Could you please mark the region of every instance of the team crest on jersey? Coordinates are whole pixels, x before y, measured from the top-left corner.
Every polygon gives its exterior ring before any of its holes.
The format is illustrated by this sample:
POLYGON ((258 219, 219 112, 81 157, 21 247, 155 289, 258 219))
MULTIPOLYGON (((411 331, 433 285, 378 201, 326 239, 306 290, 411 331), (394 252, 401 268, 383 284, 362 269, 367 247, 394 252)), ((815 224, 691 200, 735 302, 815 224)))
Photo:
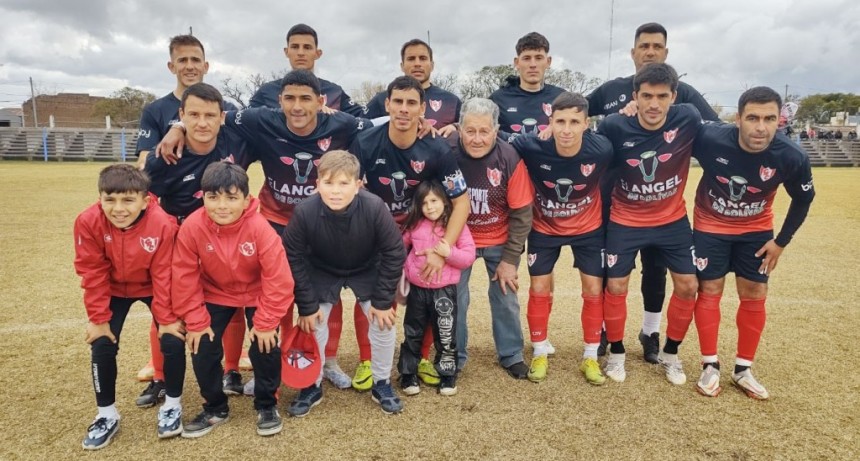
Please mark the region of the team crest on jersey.
POLYGON ((758 193, 762 191, 754 186, 749 186, 748 182, 745 178, 738 176, 733 176, 729 178, 718 176, 715 177, 720 183, 727 184, 728 186, 730 196, 730 200, 736 202, 741 201, 745 193, 748 191, 752 193, 758 193))
POLYGON ((215 251, 214 247, 211 243, 207 243, 205 248, 207 252, 213 252, 215 251))
POLYGON ((678 131, 678 127, 673 130, 667 131, 663 133, 664 140, 668 143, 672 143, 676 137, 678 131))
POLYGON ((776 171, 775 168, 771 168, 763 166, 761 166, 759 171, 760 177, 762 181, 767 181, 773 177, 776 171))
POLYGON ((156 237, 140 237, 140 243, 142 247, 146 252, 150 253, 154 253, 158 246, 159 239, 156 237))
POLYGON ((112 238, 110 234, 104 234, 104 242, 109 243, 113 242, 112 241, 112 238))
POLYGON ((435 112, 437 112, 441 109, 442 105, 442 101, 440 100, 431 100, 433 99, 429 100, 429 101, 431 109, 435 112))
POLYGON ((500 170, 495 168, 491 169, 487 167, 487 177, 490 183, 493 187, 497 187, 501 184, 502 174, 500 170))
POLYGON ((242 255, 249 257, 255 255, 255 242, 244 242, 239 245, 239 250, 242 255))
POLYGON ((660 163, 664 163, 670 159, 673 155, 672 153, 667 153, 658 155, 656 151, 648 151, 641 154, 639 159, 627 159, 626 163, 634 168, 638 167, 643 176, 643 180, 647 183, 653 182, 655 180, 657 167, 660 163))
POLYGON ((420 174, 423 170, 425 166, 426 162, 427 161, 420 161, 410 160, 410 164, 413 170, 414 170, 416 174, 420 174))
POLYGON ((198 199, 202 199, 204 194, 202 190, 197 190, 193 195, 194 198, 198 199))
POLYGON ((317 142, 319 148, 324 152, 328 150, 331 144, 332 137, 327 137, 329 138, 319 139, 317 142))
POLYGON ((593 163, 591 164, 584 164, 580 165, 581 172, 584 177, 588 177, 593 172, 595 168, 595 164, 593 163))
POLYGON ((699 258, 694 256, 694 264, 698 271, 703 271, 707 268, 708 262, 708 258, 699 258))
POLYGON ((234 154, 230 154, 229 156, 221 160, 221 161, 226 163, 235 164, 235 159, 234 154))
POLYGON ((529 253, 527 257, 527 263, 529 267, 533 266, 533 265, 536 261, 537 258, 537 254, 531 253, 529 253))
POLYGON ((618 256, 617 254, 606 254, 606 262, 608 267, 610 268, 614 266, 617 262, 618 256))
POLYGON ((548 116, 548 117, 552 115, 552 105, 549 103, 543 103, 542 105, 542 109, 546 116, 548 116))

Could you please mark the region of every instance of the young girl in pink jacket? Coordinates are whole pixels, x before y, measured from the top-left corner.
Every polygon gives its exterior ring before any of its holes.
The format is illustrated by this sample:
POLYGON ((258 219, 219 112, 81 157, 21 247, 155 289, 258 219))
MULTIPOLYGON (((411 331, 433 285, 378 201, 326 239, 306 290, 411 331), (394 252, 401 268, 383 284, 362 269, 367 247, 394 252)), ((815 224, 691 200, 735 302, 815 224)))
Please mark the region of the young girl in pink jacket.
POLYGON ((468 228, 464 227, 457 241, 452 245, 444 240, 445 229, 452 210, 452 204, 441 185, 435 181, 424 181, 417 188, 404 228, 403 241, 408 252, 404 269, 405 277, 411 286, 408 294, 404 319, 404 341, 401 346, 398 368, 401 388, 405 395, 414 395, 420 392, 417 371, 424 332, 428 322, 432 328, 436 349, 434 365, 441 379, 439 391, 442 395, 450 396, 456 394, 457 360, 456 324, 457 314, 457 285, 462 270, 470 266, 475 260, 475 245, 468 228), (425 266, 426 254, 435 253, 447 260, 438 278, 428 280, 421 277, 421 269, 425 266))

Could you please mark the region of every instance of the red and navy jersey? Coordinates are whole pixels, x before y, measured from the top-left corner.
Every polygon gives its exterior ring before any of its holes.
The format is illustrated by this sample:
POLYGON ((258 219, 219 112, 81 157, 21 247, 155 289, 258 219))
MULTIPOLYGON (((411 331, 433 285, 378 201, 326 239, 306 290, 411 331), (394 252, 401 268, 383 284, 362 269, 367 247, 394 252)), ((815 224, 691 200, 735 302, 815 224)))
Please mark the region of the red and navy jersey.
POLYGON ((168 165, 163 158, 152 155, 147 157, 145 169, 151 180, 150 192, 159 198, 160 206, 169 214, 178 218, 184 218, 203 205, 200 183, 204 170, 212 163, 223 161, 228 161, 232 163, 243 156, 245 143, 234 134, 230 134, 227 130, 220 130, 215 149, 207 154, 198 154, 190 150, 186 144, 182 156, 175 165, 168 165))
POLYGON ((425 137, 421 139, 417 139, 413 145, 405 149, 401 149, 392 143, 388 134, 389 124, 385 124, 366 130, 358 135, 349 150, 358 157, 361 164, 361 172, 365 179, 365 188, 383 199, 397 222, 402 224, 409 210, 415 190, 421 182, 429 180, 440 181, 449 197, 455 198, 467 192, 466 182, 449 145, 440 138, 425 137))
MULTIPOLYGON (((603 115, 605 116, 617 113, 631 101, 633 96, 633 75, 619 78, 605 82, 587 96, 589 103, 589 116, 603 115)), ((693 104, 699 111, 704 120, 719 121, 718 115, 709 104, 694 87, 683 82, 679 82, 675 104, 688 103, 693 104)))
MULTIPOLYGON (((345 93, 342 87, 334 83, 321 78, 318 78, 325 106, 358 117, 365 117, 365 108, 359 104, 355 103, 347 93, 345 93)), ((263 84, 259 89, 251 98, 249 102, 249 107, 266 107, 281 110, 279 98, 282 90, 282 80, 278 79, 263 84)))
POLYGON ((552 112, 552 102, 564 89, 546 83, 540 90, 533 92, 523 90, 519 85, 520 81, 518 77, 509 77, 506 85, 500 88, 491 94, 490 98, 500 109, 499 123, 501 138, 510 140, 512 136, 531 133, 537 133, 548 126, 550 116, 552 112))
POLYGON ((614 151, 613 168, 617 168, 617 177, 611 193, 610 221, 630 227, 656 227, 674 222, 686 215, 686 208, 683 195, 687 180, 694 139, 703 123, 697 108, 689 104, 678 104, 670 107, 664 125, 653 131, 643 128, 636 117, 629 117, 617 114, 607 116, 599 125, 598 131, 611 141, 614 151))
POLYGON ((772 207, 779 185, 783 184, 792 201, 811 203, 815 194, 809 159, 806 153, 786 136, 778 134, 767 149, 758 153, 748 153, 739 146, 738 140, 739 130, 734 124, 704 124, 694 144, 694 153, 704 171, 696 192, 694 214, 694 229, 708 233, 736 235, 752 232, 773 230, 773 214, 772 207))
POLYGON ((231 130, 248 143, 250 153, 237 162, 246 167, 256 160, 261 162, 266 181, 259 194, 261 213, 266 219, 284 225, 288 223, 294 206, 315 192, 319 159, 327 151, 348 148, 359 131, 372 125, 370 121, 341 112, 330 114, 318 113, 316 130, 306 136, 295 135, 286 125, 286 117, 283 112, 265 108, 252 108, 237 112, 227 112, 226 129, 231 130))
POLYGON ((570 236, 586 234, 602 226, 602 206, 600 190, 601 178, 611 162, 613 157, 612 145, 605 137, 587 130, 583 135, 581 150, 573 157, 565 157, 558 154, 553 139, 542 141, 534 134, 518 137, 512 141, 513 146, 525 162, 534 192, 533 213, 533 229, 543 234, 570 236))
MULTIPOLYGON (((147 105, 143 110, 140 121, 136 151, 138 154, 142 151, 153 151, 160 141, 167 133, 171 126, 179 121, 179 110, 181 101, 171 92, 147 105)), ((224 101, 222 110, 236 110, 236 108, 231 102, 224 101)))
POLYGON ((467 223, 476 246, 480 248, 505 244, 508 238, 509 211, 530 205, 533 199, 533 195, 525 165, 511 145, 503 142, 497 142, 491 151, 483 157, 475 159, 464 152, 458 134, 454 134, 448 138, 468 186, 470 202, 470 212, 467 223))
MULTIPOLYGON (((432 126, 437 129, 459 121, 461 105, 461 101, 455 94, 432 85, 425 89, 425 100, 426 106, 424 114, 425 120, 432 126)), ((389 115, 385 110, 384 102, 387 97, 387 91, 382 91, 374 96, 367 105, 367 112, 365 116, 372 119, 389 115)))

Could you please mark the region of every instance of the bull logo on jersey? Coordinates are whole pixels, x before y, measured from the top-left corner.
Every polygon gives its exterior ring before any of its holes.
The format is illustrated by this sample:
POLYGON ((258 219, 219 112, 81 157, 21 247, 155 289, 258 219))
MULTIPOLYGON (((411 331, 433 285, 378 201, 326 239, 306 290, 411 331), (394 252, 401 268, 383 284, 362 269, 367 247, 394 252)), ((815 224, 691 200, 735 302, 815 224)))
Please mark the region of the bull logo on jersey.
POLYGON ((423 170, 426 164, 426 161, 420 161, 410 160, 410 164, 413 170, 414 170, 416 174, 420 174, 423 170))
POLYGON ((776 171, 776 169, 763 166, 761 166, 760 169, 759 174, 762 181, 767 181, 771 179, 774 175, 776 171))
POLYGON ((584 164, 580 165, 580 169, 583 176, 587 177, 591 175, 595 168, 595 164, 593 163, 591 164, 584 164))
POLYGON ((513 133, 522 134, 534 133, 538 133, 543 130, 546 129, 547 125, 538 125, 537 119, 528 118, 524 120, 523 119, 522 124, 514 124, 510 125, 513 133))
POLYGON ((676 137, 678 131, 678 127, 676 129, 664 132, 663 135, 665 141, 670 144, 673 142, 676 137))
POLYGON ((502 174, 500 170, 495 168, 491 169, 487 167, 487 177, 490 183, 493 187, 497 187, 501 184, 502 174))
POLYGON ((542 103, 542 109, 546 116, 548 117, 552 115, 552 105, 549 103, 542 103))
POLYGON ((548 181, 544 181, 544 185, 555 190, 559 203, 567 203, 573 190, 581 190, 585 188, 585 184, 580 184, 574 185, 572 180, 565 178, 558 178, 555 183, 548 181))
POLYGON ((379 182, 384 185, 389 185, 392 191, 394 200, 401 201, 405 199, 405 193, 410 187, 414 187, 421 183, 417 180, 408 180, 405 173, 399 171, 391 174, 391 177, 379 177, 379 182))
POLYGON ((537 254, 531 253, 529 253, 527 257, 527 263, 529 267, 533 266, 533 265, 536 261, 537 258, 537 254))
POLYGON ((647 183, 653 182, 655 180, 656 172, 659 163, 664 163, 670 159, 673 154, 669 153, 658 155, 656 151, 648 151, 641 154, 639 159, 630 159, 626 160, 627 164, 634 168, 638 167, 643 175, 643 180, 647 183))
POLYGON ((440 100, 431 100, 433 99, 429 100, 429 101, 431 109, 435 112, 437 112, 441 109, 442 105, 442 101, 440 100))
POLYGON ((140 243, 142 247, 146 252, 150 253, 154 253, 157 248, 159 239, 156 237, 146 237, 144 238, 140 238, 140 243))
POLYGON ((332 139, 333 138, 329 137, 327 138, 319 139, 317 142, 319 148, 324 152, 328 150, 331 144, 332 139))
POLYGON ((293 166, 296 177, 296 182, 299 184, 306 184, 315 165, 319 165, 319 159, 314 160, 313 155, 303 152, 295 154, 295 158, 291 157, 279 157, 284 164, 293 166))
POLYGON ((247 257, 253 256, 255 252, 255 242, 244 242, 239 245, 239 250, 241 254, 247 257))
POLYGON ((757 193, 762 191, 755 187, 748 185, 748 181, 744 178, 739 176, 733 176, 729 178, 718 176, 715 178, 720 182, 728 185, 730 197, 730 200, 736 202, 741 200, 746 192, 757 193))
POLYGON ((606 261, 607 267, 611 268, 612 267, 616 264, 618 259, 618 255, 616 254, 606 254, 606 261))

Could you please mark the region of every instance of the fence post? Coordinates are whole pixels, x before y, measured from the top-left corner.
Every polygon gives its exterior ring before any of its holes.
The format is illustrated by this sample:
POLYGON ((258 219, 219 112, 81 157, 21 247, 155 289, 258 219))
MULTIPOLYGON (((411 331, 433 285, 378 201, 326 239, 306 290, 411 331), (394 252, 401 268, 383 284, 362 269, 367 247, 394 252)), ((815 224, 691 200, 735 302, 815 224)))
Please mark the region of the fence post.
POLYGON ((126 160, 127 153, 126 150, 126 134, 124 126, 121 130, 121 159, 124 163, 126 160))
POLYGON ((43 144, 43 151, 44 161, 47 162, 48 160, 48 151, 47 138, 48 130, 47 128, 43 128, 42 138, 43 144))

